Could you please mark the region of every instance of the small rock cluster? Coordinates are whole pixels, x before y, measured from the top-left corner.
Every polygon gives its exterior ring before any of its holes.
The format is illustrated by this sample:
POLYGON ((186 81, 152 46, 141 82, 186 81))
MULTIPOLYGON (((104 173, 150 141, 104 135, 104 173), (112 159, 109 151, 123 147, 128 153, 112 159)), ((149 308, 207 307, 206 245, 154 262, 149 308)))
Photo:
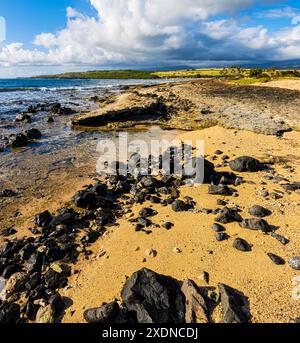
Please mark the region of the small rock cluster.
POLYGON ((175 323, 179 324, 188 323, 208 323, 212 322, 212 311, 219 303, 222 308, 222 317, 219 321, 225 323, 248 323, 251 317, 247 300, 245 296, 236 290, 226 285, 222 284, 218 284, 218 290, 212 290, 204 287, 199 288, 192 280, 178 281, 168 276, 158 274, 148 269, 142 269, 133 274, 126 282, 121 292, 122 303, 115 301, 97 308, 88 309, 84 313, 85 320, 89 323, 99 323, 103 324, 122 323, 175 323))

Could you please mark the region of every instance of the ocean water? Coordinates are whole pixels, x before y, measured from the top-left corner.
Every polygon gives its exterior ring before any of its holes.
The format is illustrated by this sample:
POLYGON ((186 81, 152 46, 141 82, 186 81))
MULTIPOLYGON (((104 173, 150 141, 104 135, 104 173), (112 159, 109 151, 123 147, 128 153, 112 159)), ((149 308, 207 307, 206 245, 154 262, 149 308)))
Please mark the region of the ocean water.
POLYGON ((28 106, 40 103, 44 103, 59 102, 66 106, 70 107, 76 110, 81 109, 90 109, 94 106, 85 99, 92 96, 102 96, 108 92, 118 92, 122 87, 132 85, 161 83, 161 80, 105 80, 83 79, 0 79, 0 119, 6 118, 26 109, 28 106))
MULTIPOLYGON (((0 189, 3 183, 9 188, 15 184, 16 180, 20 180, 20 185, 27 182, 26 187, 32 187, 32 183, 41 178, 46 179, 56 171, 70 173, 69 167, 75 172, 86 165, 94 165, 96 170, 96 163, 99 156, 96 145, 103 139, 117 139, 118 132, 107 132, 95 129, 83 131, 74 129, 71 125, 72 115, 53 115, 48 112, 38 112, 31 115, 31 123, 23 122, 15 122, 15 118, 18 113, 24 111, 31 105, 42 104, 60 103, 80 113, 98 108, 97 104, 89 98, 96 96, 100 97, 113 93, 120 93, 125 86, 134 85, 145 85, 162 83, 162 80, 93 80, 71 79, 8 79, 0 81, 0 146, 4 147, 4 151, 0 153, 0 189), (31 142, 27 147, 15 149, 5 145, 5 138, 12 134, 26 131, 32 127, 40 130, 42 134, 42 139, 31 142), (54 123, 48 123, 49 115, 54 118, 54 123)), ((145 135, 145 139, 158 139, 162 134, 161 130, 151 128, 145 133, 131 131, 129 135, 131 140, 140 139, 145 135)), ((175 80, 163 80, 163 82, 173 81, 175 80)))
MULTIPOLYGON (((25 111, 30 105, 59 103, 73 110, 77 113, 98 109, 98 105, 89 98, 96 96, 101 97, 109 94, 121 92, 124 87, 132 85, 147 85, 173 81, 175 80, 105 80, 83 79, 0 79, 0 146, 5 145, 5 138, 11 134, 21 132, 31 128, 37 128, 42 132, 43 138, 35 143, 29 145, 26 149, 22 149, 23 153, 29 150, 39 154, 50 153, 58 149, 65 149, 85 139, 90 141, 106 135, 96 130, 93 132, 81 132, 75 130, 70 126, 72 115, 58 116, 54 116, 48 112, 39 112, 31 115, 31 123, 22 122, 20 123, 15 122, 15 118, 18 113, 25 111), (47 119, 52 115, 54 118, 54 124, 48 124, 47 119)), ((13 149, 5 148, 5 154, 13 153, 13 149)))

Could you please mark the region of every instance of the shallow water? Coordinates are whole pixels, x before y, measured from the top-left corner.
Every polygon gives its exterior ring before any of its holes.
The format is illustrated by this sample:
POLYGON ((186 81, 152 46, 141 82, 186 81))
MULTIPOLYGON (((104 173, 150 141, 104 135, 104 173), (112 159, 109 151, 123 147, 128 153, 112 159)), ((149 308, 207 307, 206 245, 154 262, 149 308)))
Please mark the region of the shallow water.
MULTIPOLYGON (((66 172, 71 177, 86 171, 96 173, 96 164, 99 157, 96 146, 103 140, 108 139, 117 140, 118 133, 95 130, 83 131, 73 130, 70 125, 71 119, 73 115, 53 116, 54 120, 52 124, 47 123, 47 118, 51 115, 46 112, 40 112, 31 115, 32 123, 14 123, 16 114, 32 105, 39 104, 60 103, 64 106, 70 107, 77 112, 92 110, 98 107, 94 102, 87 99, 96 96, 100 97, 107 94, 121 92, 124 86, 136 84, 148 84, 161 82, 161 80, 30 80, 19 80, 0 80, 0 146, 1 144, 1 136, 5 136, 31 128, 38 128, 42 133, 42 139, 36 141, 27 147, 18 149, 5 148, 4 152, 0 154, 0 188, 11 188, 22 192, 29 189, 35 192, 35 188, 45 186, 48 179, 57 174, 66 172)), ((140 139, 147 141, 151 139, 159 139, 163 136, 171 135, 170 132, 162 131, 158 127, 145 130, 129 130, 129 141, 140 139)), ((175 137, 175 132, 171 134, 175 137)))

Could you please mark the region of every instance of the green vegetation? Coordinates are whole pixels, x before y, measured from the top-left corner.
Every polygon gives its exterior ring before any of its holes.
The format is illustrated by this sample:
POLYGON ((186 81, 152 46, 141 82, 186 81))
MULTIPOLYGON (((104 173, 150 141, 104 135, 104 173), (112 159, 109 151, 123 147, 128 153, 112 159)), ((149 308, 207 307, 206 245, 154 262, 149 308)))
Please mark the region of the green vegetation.
POLYGON ((40 76, 36 78, 51 78, 68 79, 72 78, 73 79, 154 79, 159 78, 149 71, 122 70, 110 70, 108 71, 99 71, 77 72, 73 72, 56 75, 40 76))
POLYGON ((266 82, 279 79, 300 78, 300 70, 277 70, 273 68, 264 69, 260 68, 252 68, 230 67, 231 68, 215 69, 192 69, 168 71, 148 71, 126 70, 93 71, 83 72, 74 72, 56 75, 46 76, 40 76, 37 78, 57 78, 61 79, 65 78, 86 79, 155 79, 188 78, 224 78, 229 80, 234 83, 241 84, 250 84, 258 82, 266 82))

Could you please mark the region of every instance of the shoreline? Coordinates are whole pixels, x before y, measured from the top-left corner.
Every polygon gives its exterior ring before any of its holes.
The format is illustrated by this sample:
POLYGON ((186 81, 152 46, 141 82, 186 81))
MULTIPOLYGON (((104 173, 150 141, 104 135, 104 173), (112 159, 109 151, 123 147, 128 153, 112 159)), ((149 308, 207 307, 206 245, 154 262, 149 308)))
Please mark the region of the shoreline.
MULTIPOLYGON (((232 122, 237 107, 236 103, 238 95, 232 95, 237 86, 228 86, 231 91, 228 95, 224 85, 218 83, 213 93, 214 85, 188 81, 184 83, 142 87, 133 87, 129 93, 140 92, 143 96, 135 94, 129 101, 125 92, 120 96, 126 98, 119 108, 128 108, 134 103, 138 106, 145 106, 145 94, 159 94, 164 100, 172 93, 179 97, 177 101, 177 108, 172 115, 170 128, 188 127, 187 119, 194 121, 196 112, 207 110, 202 116, 213 116, 221 123, 225 112, 228 122, 233 123, 234 128, 223 128, 217 125, 201 129, 193 126, 183 132, 176 133, 176 137, 183 140, 203 139, 206 144, 205 154, 216 166, 222 163, 221 156, 228 155, 231 160, 237 157, 246 155, 254 157, 263 162, 274 163, 275 174, 263 172, 238 175, 244 177, 247 182, 237 188, 240 197, 227 197, 207 195, 207 184, 191 188, 179 186, 180 198, 191 196, 196 203, 196 209, 217 209, 216 200, 220 198, 227 201, 232 206, 240 205, 243 218, 249 217, 248 210, 252 205, 259 204, 271 210, 273 215, 266 219, 274 226, 279 226, 278 233, 290 239, 290 244, 283 246, 269 236, 259 232, 241 229, 237 223, 226 225, 226 231, 231 238, 223 242, 217 242, 211 229, 215 215, 197 212, 175 213, 169 208, 147 202, 142 205, 133 205, 132 212, 135 217, 142 207, 148 206, 158 211, 158 215, 152 220, 159 225, 171 220, 175 227, 168 231, 161 228, 153 229, 149 235, 134 230, 134 223, 129 222, 125 215, 117 220, 117 225, 109 228, 103 237, 89 247, 93 254, 79 257, 79 261, 72 267, 72 271, 82 270, 69 278, 69 286, 60 290, 61 295, 73 300, 73 305, 67 309, 62 322, 84 322, 83 313, 86 309, 99 306, 104 302, 108 302, 120 297, 120 291, 127 277, 141 268, 146 267, 165 275, 169 275, 179 280, 191 279, 201 287, 206 285, 201 278, 204 272, 208 272, 211 280, 209 286, 216 287, 218 283, 225 283, 243 292, 249 299, 252 322, 291 322, 300 315, 300 303, 291 298, 293 277, 298 274, 288 266, 288 260, 298 253, 299 237, 296 231, 300 223, 297 214, 300 203, 300 192, 285 193, 278 199, 261 197, 259 191, 266 189, 271 195, 283 190, 279 183, 273 181, 281 177, 289 182, 300 181, 300 133, 295 131, 284 133, 278 138, 274 133, 281 130, 284 125, 279 123, 283 116, 276 118, 278 125, 271 136, 244 130, 242 123, 247 121, 248 115, 241 117, 237 122, 232 122), (232 246, 233 239, 240 236, 253 244, 253 251, 245 254, 234 250, 232 246), (285 266, 274 266, 266 254, 271 252, 286 260, 285 266), (150 248, 157 251, 157 257, 146 256, 150 248), (223 97, 230 105, 218 103, 223 97), (214 153, 218 149, 224 152, 219 156, 214 153), (227 105, 220 116, 219 110, 222 106, 227 105), (185 108, 187 98, 191 103, 185 108), (191 118, 186 118, 186 113, 190 113, 191 118), (266 179, 266 175, 271 175, 272 179, 266 179), (175 247, 182 252, 174 252, 175 247)), ((48 176, 40 181, 43 188, 48 189, 45 195, 30 201, 30 195, 15 206, 12 198, 11 221, 18 224, 16 237, 28 236, 28 227, 33 225, 33 217, 38 213, 48 209, 52 213, 66 206, 70 206, 72 197, 84 186, 94 182, 94 163, 88 164, 83 160, 81 166, 75 170, 71 165, 56 169, 49 182, 48 176), (21 216, 14 217, 13 213, 19 209, 21 216)), ((291 124, 297 123, 295 116, 298 102, 294 91, 267 90, 262 92, 252 85, 255 96, 246 101, 247 93, 241 100, 239 111, 243 111, 252 102, 249 113, 267 93, 268 110, 271 114, 266 115, 262 105, 257 111, 262 110, 266 120, 258 130, 254 122, 251 131, 260 131, 265 125, 269 131, 273 111, 282 111, 286 95, 290 98, 289 108, 284 110, 285 120, 291 124), (271 96, 274 92, 283 98, 272 105, 271 96)), ((219 171, 230 171, 226 165, 216 168, 219 171)), ((220 311, 216 311, 214 322, 220 321, 220 311)), ((100 111, 106 111, 105 106, 110 106, 110 98, 103 101, 108 101, 100 111)), ((0 237, 1 245, 6 238, 0 237)))

